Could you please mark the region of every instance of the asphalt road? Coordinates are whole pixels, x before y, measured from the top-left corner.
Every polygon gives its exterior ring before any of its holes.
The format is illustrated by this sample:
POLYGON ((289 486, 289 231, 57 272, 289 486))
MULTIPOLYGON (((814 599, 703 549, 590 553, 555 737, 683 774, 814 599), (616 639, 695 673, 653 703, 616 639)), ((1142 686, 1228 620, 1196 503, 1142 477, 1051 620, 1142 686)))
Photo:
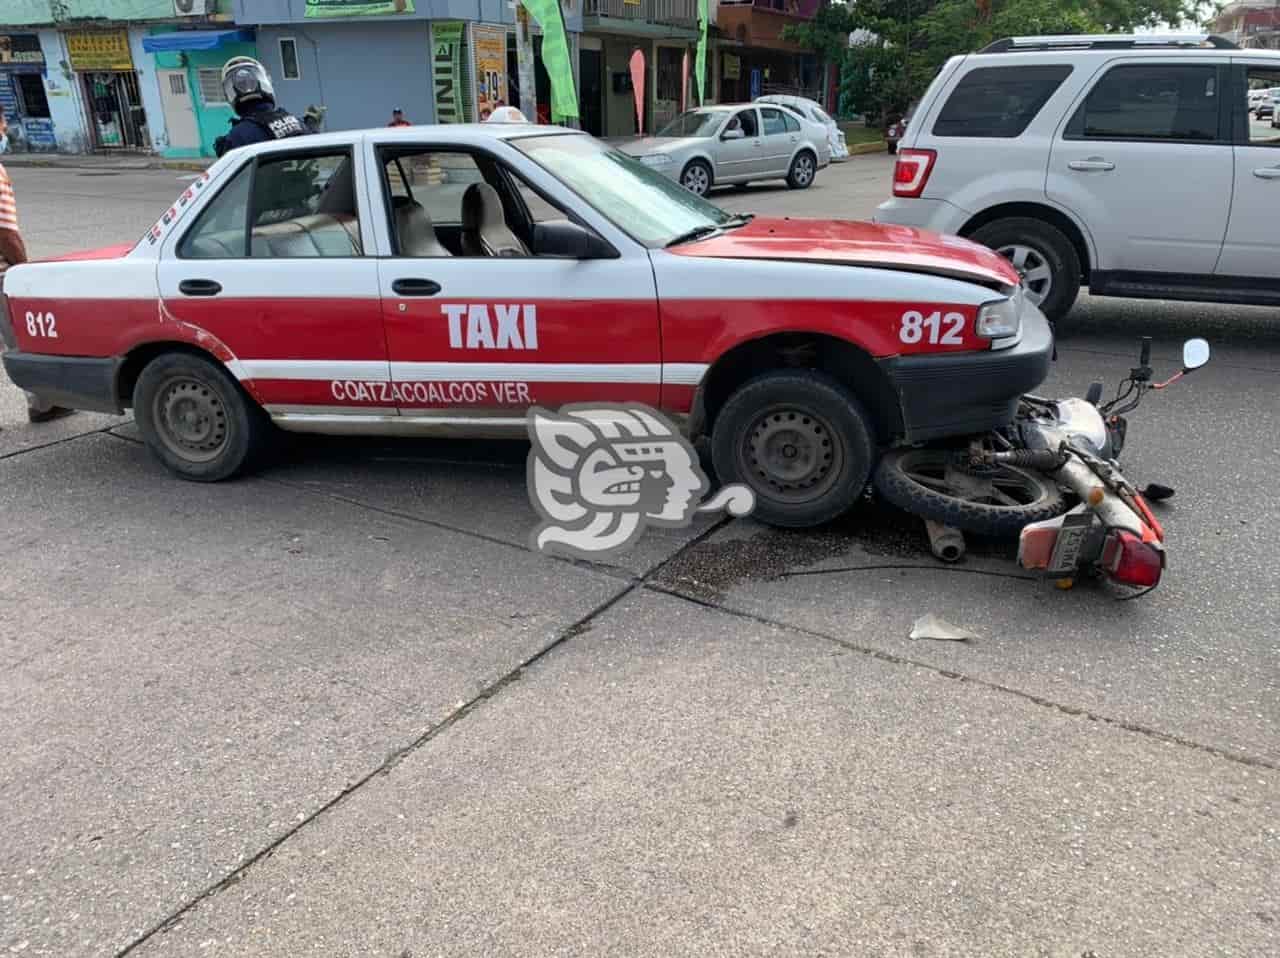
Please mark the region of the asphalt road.
MULTIPOLYGON (((1183 337, 1206 335, 1214 361, 1133 416, 1127 470, 1179 490, 1164 512, 1172 565, 1159 591, 1134 603, 1088 587, 1062 593, 1022 577, 1004 545, 975 543, 966 562, 945 568, 930 559, 918 523, 871 503, 822 532, 787 534, 738 520, 649 535, 618 561, 591 567, 534 555, 520 444, 311 441, 290 444, 279 464, 255 478, 208 487, 171 481, 142 449, 128 420, 80 414, 42 427, 25 424, 17 390, 0 386, 0 559, 0 836, 0 951, 37 955, 797 954, 1273 955, 1280 951, 1280 647, 1276 646, 1280 323, 1275 311, 1084 299, 1072 315, 1047 392, 1081 393, 1095 376, 1111 384, 1135 361, 1137 336, 1154 335, 1158 368, 1173 371, 1183 337), (927 612, 977 632, 971 643, 912 642, 906 633, 927 612)), ((183 185, 178 174, 11 170, 29 242, 38 255, 136 238, 183 185)), ((888 158, 867 156, 827 171, 804 193, 764 187, 715 195, 726 206, 769 214, 866 216, 888 188, 888 158)))

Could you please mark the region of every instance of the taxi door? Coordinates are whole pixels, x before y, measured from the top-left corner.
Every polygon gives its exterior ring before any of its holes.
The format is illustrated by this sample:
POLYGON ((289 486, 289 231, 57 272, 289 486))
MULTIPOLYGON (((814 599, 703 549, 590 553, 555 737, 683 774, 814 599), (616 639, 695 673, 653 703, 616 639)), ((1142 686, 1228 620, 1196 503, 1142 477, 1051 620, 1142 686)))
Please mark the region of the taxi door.
POLYGON ((465 427, 470 434, 484 433, 489 425, 497 436, 523 431, 527 408, 589 401, 658 404, 662 372, 655 282, 646 249, 631 243, 607 257, 575 258, 537 254, 507 226, 521 203, 535 222, 563 221, 567 214, 545 197, 546 183, 536 190, 488 150, 399 141, 371 145, 371 169, 382 170, 378 203, 388 207, 386 249, 379 262, 379 279, 392 380, 402 415, 465 427), (473 195, 471 219, 487 217, 488 248, 477 248, 464 226, 464 199, 484 189, 489 206, 473 195))

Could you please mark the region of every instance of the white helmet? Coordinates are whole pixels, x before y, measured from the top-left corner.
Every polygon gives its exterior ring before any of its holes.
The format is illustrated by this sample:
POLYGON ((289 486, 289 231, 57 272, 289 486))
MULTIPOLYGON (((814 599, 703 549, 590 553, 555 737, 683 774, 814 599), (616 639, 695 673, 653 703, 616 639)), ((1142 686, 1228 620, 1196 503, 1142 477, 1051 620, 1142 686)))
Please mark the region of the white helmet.
POLYGON ((231 59, 223 66, 221 76, 223 90, 228 101, 237 108, 244 103, 259 99, 274 101, 274 89, 269 75, 261 63, 254 58, 243 56, 239 56, 231 59))

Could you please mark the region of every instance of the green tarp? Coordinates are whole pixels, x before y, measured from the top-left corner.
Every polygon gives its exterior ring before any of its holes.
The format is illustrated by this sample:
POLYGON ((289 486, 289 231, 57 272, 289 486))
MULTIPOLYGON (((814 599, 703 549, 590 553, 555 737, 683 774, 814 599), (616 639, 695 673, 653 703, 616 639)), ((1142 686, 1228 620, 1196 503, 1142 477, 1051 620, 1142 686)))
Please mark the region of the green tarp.
POLYGON ((542 32, 542 58, 551 83, 551 115, 553 124, 568 118, 578 118, 579 110, 566 34, 558 0, 520 0, 538 23, 542 32))
POLYGON ((708 0, 699 0, 698 9, 699 35, 696 53, 695 73, 698 95, 698 106, 704 105, 705 100, 706 55, 708 28, 708 0))

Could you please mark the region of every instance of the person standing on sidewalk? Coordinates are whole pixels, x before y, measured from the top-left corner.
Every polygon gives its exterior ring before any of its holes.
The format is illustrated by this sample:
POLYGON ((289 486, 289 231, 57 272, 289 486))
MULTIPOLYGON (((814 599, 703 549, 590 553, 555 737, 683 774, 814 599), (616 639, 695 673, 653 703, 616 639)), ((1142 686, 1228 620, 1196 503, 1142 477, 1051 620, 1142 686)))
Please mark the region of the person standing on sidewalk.
MULTIPOLYGON (((0 163, 0 291, 3 290, 4 275, 8 267, 27 262, 28 256, 19 228, 16 204, 11 181, 4 166, 0 163)), ((28 417, 31 422, 43 422, 72 411, 43 402, 32 393, 27 392, 28 408, 28 417)), ((7 127, 7 117, 0 106, 0 155, 8 149, 7 127)))

